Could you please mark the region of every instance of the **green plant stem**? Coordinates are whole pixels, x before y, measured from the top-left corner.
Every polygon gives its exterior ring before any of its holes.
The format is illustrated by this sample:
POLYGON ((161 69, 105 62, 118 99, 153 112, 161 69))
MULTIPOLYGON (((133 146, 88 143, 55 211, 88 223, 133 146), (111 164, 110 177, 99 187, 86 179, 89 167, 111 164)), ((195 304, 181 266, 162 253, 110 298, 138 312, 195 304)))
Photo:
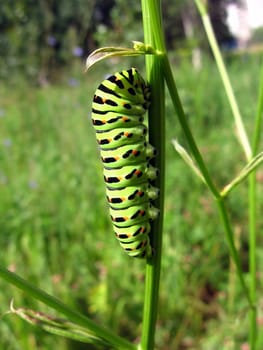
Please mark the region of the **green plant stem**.
MULTIPOLYGON (((154 343, 158 306, 158 302, 161 262, 162 241, 163 219, 165 163, 164 165, 165 155, 165 136, 164 103, 164 83, 161 71, 161 57, 155 56, 146 56, 146 63, 147 77, 151 87, 151 105, 149 111, 149 141, 157 150, 158 154, 153 164, 159 169, 159 175, 155 184, 160 190, 160 195, 155 205, 160 209, 160 214, 157 220, 153 221, 151 233, 150 237, 152 245, 154 249, 154 256, 146 261, 146 273, 144 302, 143 317, 142 332, 140 348, 144 350, 152 350, 154 347, 154 343)), ((145 43, 153 46, 159 51, 163 51, 164 45, 162 34, 160 14, 160 0, 142 0, 142 7, 145 43)))
MULTIPOLYGON (((250 297, 253 303, 256 305, 256 241, 257 243, 256 234, 256 228, 257 206, 257 198, 256 171, 249 175, 249 262, 250 284, 250 297)), ((253 157, 257 154, 259 146, 261 130, 262 123, 263 107, 263 64, 261 70, 261 77, 260 81, 258 101, 256 114, 255 127, 253 135, 252 152, 253 157)), ((256 307, 250 310, 250 332, 249 336, 250 342, 250 350, 256 350, 257 334, 257 311, 256 307)))
POLYGON ((239 279, 245 295, 247 299, 250 306, 253 307, 248 290, 245 283, 244 278, 241 267, 239 256, 234 243, 234 236, 232 228, 228 218, 224 200, 215 186, 208 170, 199 151, 192 134, 187 122, 177 90, 173 77, 172 72, 167 56, 164 56, 163 61, 163 69, 167 85, 180 123, 185 135, 188 142, 189 147, 196 162, 203 176, 208 187, 213 195, 216 202, 218 206, 219 213, 222 220, 226 237, 230 251, 230 253, 236 266, 239 279))
MULTIPOLYGON (((161 195, 159 199, 159 206, 162 214, 163 197, 162 197, 164 164, 162 162, 164 147, 164 140, 163 99, 164 101, 162 78, 160 74, 160 68, 161 66, 176 111, 183 130, 194 158, 218 206, 218 209, 222 220, 230 252, 237 269, 237 272, 242 288, 252 310, 254 306, 252 302, 242 273, 240 259, 234 243, 234 234, 228 217, 224 199, 221 196, 212 180, 190 130, 181 104, 173 78, 171 69, 166 52, 163 36, 160 13, 160 2, 157 0, 142 0, 143 18, 144 23, 145 43, 154 46, 159 55, 147 57, 146 60, 147 71, 152 90, 152 104, 150 112, 150 129, 149 131, 151 143, 162 153, 159 156, 159 164, 157 163, 161 173, 159 186, 161 190, 161 195)), ((156 250, 154 258, 147 261, 146 274, 145 301, 144 306, 142 336, 140 347, 144 350, 152 350, 154 346, 154 338, 157 313, 159 283, 161 255, 161 246, 162 216, 153 226, 153 244, 156 250)), ((247 158, 251 159, 251 150, 233 92, 225 67, 218 50, 219 55, 216 53, 219 64, 219 68, 235 119, 236 125, 238 131, 239 139, 244 149, 247 158)), ((206 26, 212 30, 210 22, 205 19, 206 26)))
POLYGON ((195 160, 198 165, 199 169, 201 172, 205 181, 211 192, 215 198, 220 198, 220 195, 212 180, 208 170, 205 164, 197 146, 190 129, 188 125, 182 105, 179 97, 173 76, 170 64, 167 55, 163 59, 163 69, 166 81, 172 101, 180 123, 183 130, 185 134, 189 147, 195 160))
POLYGON ((54 297, 30 284, 29 282, 23 279, 14 273, 0 267, 0 276, 1 278, 27 293, 29 295, 42 302, 46 305, 59 312, 66 316, 70 321, 75 323, 85 328, 96 335, 98 337, 104 340, 111 346, 116 349, 135 350, 136 346, 130 343, 124 339, 95 324, 95 323, 88 318, 81 314, 73 310, 54 297))
MULTIPOLYGON (((261 80, 260 89, 256 119, 252 145, 252 150, 244 127, 240 113, 228 75, 213 31, 206 7, 202 4, 201 0, 194 0, 199 10, 208 39, 216 61, 233 114, 236 126, 238 137, 246 156, 247 160, 249 160, 257 154, 258 147, 261 130, 263 103, 263 69, 261 73, 261 80)), ((255 171, 249 175, 249 272, 250 276, 249 295, 252 307, 250 309, 250 321, 249 334, 250 350, 256 350, 257 327, 256 320, 257 315, 256 302, 256 205, 257 201, 256 192, 256 173, 255 171)))
POLYGON ((246 156, 247 160, 250 160, 252 156, 252 152, 249 140, 245 130, 244 126, 240 112, 233 90, 223 59, 218 46, 208 13, 206 8, 200 0, 195 0, 196 4, 201 16, 205 31, 207 35, 210 46, 213 52, 220 75, 224 86, 225 90, 233 115, 235 122, 237 134, 240 143, 243 149, 246 156))
MULTIPOLYGON (((256 191, 256 171, 249 175, 249 273, 250 277, 249 282, 249 291, 251 300, 253 304, 256 305, 256 216, 256 204, 257 200, 256 191)), ((250 320, 249 335, 249 342, 251 350, 255 350, 257 335, 257 321, 256 323, 257 315, 257 311, 256 307, 250 309, 249 316, 250 320)))
POLYGON ((242 271, 241 265, 237 249, 236 249, 234 241, 234 234, 231 223, 230 223, 226 208, 225 201, 222 197, 221 199, 220 199, 216 201, 221 219, 223 224, 226 235, 228 245, 231 256, 235 265, 240 282, 241 286, 248 301, 251 309, 255 309, 252 301, 247 287, 244 278, 242 271))
POLYGON ((261 66, 261 70, 259 88, 259 93, 257 107, 256 116, 254 133, 253 134, 252 151, 254 156, 257 154, 259 146, 260 139, 262 132, 262 128, 261 130, 262 125, 263 109, 263 63, 261 66))

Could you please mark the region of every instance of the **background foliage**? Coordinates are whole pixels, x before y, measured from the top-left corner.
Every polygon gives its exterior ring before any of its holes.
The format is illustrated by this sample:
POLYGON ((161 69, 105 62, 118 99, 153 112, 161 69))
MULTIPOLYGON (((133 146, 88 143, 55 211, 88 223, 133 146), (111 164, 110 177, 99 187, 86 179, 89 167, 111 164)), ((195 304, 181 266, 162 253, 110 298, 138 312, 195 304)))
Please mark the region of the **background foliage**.
MULTIPOLYGON (((30 78, 43 85, 52 80, 57 80, 65 67, 71 67, 78 58, 83 58, 97 47, 110 45, 126 45, 133 40, 143 40, 143 32, 141 28, 141 15, 140 2, 117 0, 66 0, 62 2, 38 0, 22 0, 18 2, 14 0, 1 1, 0 8, 0 78, 10 78, 10 74, 16 75, 22 71, 30 78)), ((184 21, 186 14, 194 24, 199 25, 199 19, 191 1, 175 1, 163 0, 164 22, 168 48, 188 48, 205 41, 202 32, 190 40, 185 41, 187 34, 184 21)), ((229 39, 230 34, 225 24, 225 13, 222 5, 227 1, 221 0, 216 2, 210 1, 210 8, 218 39, 222 42, 229 39)))

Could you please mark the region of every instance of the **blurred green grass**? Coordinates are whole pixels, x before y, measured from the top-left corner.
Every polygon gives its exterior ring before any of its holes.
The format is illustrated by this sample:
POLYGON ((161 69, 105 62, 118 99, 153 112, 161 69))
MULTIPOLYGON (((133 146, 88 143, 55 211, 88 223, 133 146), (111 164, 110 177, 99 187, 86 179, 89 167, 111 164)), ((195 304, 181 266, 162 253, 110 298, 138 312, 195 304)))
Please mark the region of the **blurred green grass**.
MULTIPOLYGON (((82 67, 72 76, 66 76, 61 84, 39 88, 20 80, 0 85, 0 245, 1 249, 0 262, 45 290, 99 322, 132 340, 139 334, 142 314, 144 263, 127 257, 120 248, 113 234, 105 200, 104 187, 99 156, 90 118, 91 101, 96 87, 105 75, 105 67, 98 66, 86 75, 82 74, 82 67)), ((176 138, 186 147, 176 116, 168 98, 167 105, 167 160, 163 263, 160 293, 160 307, 157 337, 157 347, 163 349, 218 349, 229 338, 229 324, 237 347, 225 349, 238 349, 247 336, 245 311, 246 303, 241 294, 238 282, 234 283, 232 307, 237 323, 234 327, 232 323, 234 316, 227 314, 227 292, 234 279, 229 274, 229 261, 227 249, 219 219, 209 193, 183 162, 173 149, 171 139, 176 138)), ((234 177, 245 161, 233 133, 232 117, 214 64, 207 58, 201 71, 196 71, 186 62, 174 67, 175 75, 182 101, 195 137, 211 172, 219 186, 223 186, 234 177)), ((0 343, 3 348, 12 350, 33 349, 82 349, 82 345, 63 340, 30 327, 12 315, 5 315, 0 322, 0 343)), ((258 58, 249 56, 228 63, 228 68, 248 131, 251 136, 256 103, 259 63, 258 58)), ((246 183, 232 193, 228 203, 238 238, 244 270, 247 271, 247 196, 246 183)), ((45 310, 43 306, 0 280, 0 315, 8 310, 10 300, 14 298, 15 305, 45 310)), ((118 65, 111 67, 110 73, 125 68, 118 65)), ((261 262, 263 250, 259 248, 258 256, 261 262)), ((262 190, 262 177, 259 176, 259 189, 262 190)), ((260 218, 259 229, 263 226, 260 218)))

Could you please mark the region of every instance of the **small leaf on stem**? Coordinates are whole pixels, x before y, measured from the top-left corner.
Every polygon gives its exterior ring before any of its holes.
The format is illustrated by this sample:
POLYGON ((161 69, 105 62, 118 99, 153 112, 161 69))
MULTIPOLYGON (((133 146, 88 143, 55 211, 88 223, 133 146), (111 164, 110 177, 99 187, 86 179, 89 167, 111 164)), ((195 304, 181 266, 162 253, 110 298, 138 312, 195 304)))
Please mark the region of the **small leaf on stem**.
POLYGON ((93 333, 84 328, 77 325, 71 322, 66 319, 54 317, 45 313, 25 308, 15 308, 12 300, 10 304, 10 312, 15 314, 24 320, 50 333, 55 334, 78 341, 86 343, 90 343, 100 345, 109 345, 106 341, 102 339, 93 333))
POLYGON ((86 72, 92 66, 96 63, 102 60, 113 57, 118 56, 136 56, 150 54, 154 54, 156 53, 153 47, 150 46, 138 41, 133 41, 134 46, 132 47, 134 48, 116 47, 106 47, 100 48, 92 52, 88 57, 86 61, 86 72))
POLYGON ((260 152, 260 153, 253 158, 252 158, 250 162, 246 164, 246 165, 234 179, 228 184, 224 187, 220 194, 221 194, 222 197, 226 196, 233 188, 246 179, 248 175, 258 167, 263 161, 263 152, 260 152))
POLYGON ((202 182, 206 183, 206 182, 199 169, 194 162, 194 161, 184 147, 180 145, 176 139, 173 139, 172 142, 174 147, 177 152, 181 157, 189 166, 194 172, 202 181, 202 182))

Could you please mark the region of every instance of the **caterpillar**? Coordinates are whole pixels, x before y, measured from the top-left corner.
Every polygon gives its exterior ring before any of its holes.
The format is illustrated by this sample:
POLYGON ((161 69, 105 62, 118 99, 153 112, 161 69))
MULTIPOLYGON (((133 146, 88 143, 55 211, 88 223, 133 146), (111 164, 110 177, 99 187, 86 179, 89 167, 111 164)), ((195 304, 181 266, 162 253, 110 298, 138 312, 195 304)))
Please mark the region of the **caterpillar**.
POLYGON ((150 161, 156 154, 156 150, 146 140, 147 128, 144 124, 144 115, 150 104, 150 88, 136 69, 132 68, 111 75, 99 85, 93 98, 92 109, 92 123, 96 132, 96 137, 100 150, 100 154, 104 169, 104 178, 106 185, 106 195, 115 234, 121 246, 130 256, 142 258, 152 256, 153 250, 150 243, 149 234, 151 227, 150 223, 158 216, 158 209, 154 207, 152 203, 158 196, 159 190, 152 185, 158 174, 158 170, 151 165, 150 161))

